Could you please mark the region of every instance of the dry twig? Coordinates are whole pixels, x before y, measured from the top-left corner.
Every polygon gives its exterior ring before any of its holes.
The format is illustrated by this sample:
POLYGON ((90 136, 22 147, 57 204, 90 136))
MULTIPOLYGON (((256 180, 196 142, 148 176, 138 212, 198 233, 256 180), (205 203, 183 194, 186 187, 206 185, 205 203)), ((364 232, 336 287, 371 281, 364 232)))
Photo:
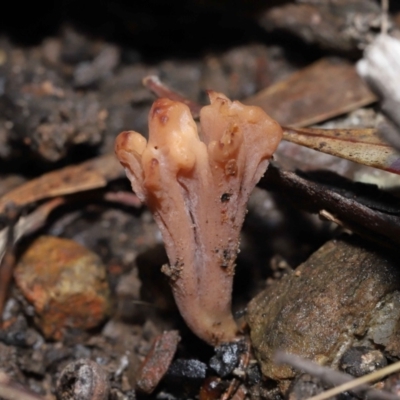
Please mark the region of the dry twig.
POLYGON ((8 291, 10 282, 12 277, 12 273, 14 268, 15 262, 15 256, 14 247, 15 235, 14 230, 16 223, 18 217, 19 211, 14 204, 10 203, 6 208, 5 212, 8 221, 8 226, 4 243, 4 255, 1 261, 0 268, 0 323, 8 291))
POLYGON ((143 81, 143 85, 156 95, 159 99, 160 98, 164 97, 174 101, 178 101, 183 103, 187 105, 190 109, 193 116, 193 118, 198 118, 200 114, 201 105, 197 103, 190 100, 174 91, 167 86, 160 80, 158 76, 152 75, 144 78, 143 81))
POLYGON ((385 368, 381 369, 357 379, 355 379, 351 376, 314 363, 292 354, 288 354, 279 350, 275 356, 276 363, 288 364, 295 368, 303 371, 309 374, 319 378, 326 383, 333 385, 341 385, 313 397, 307 400, 324 400, 346 391, 350 390, 357 394, 362 394, 367 392, 368 398, 380 400, 399 400, 399 397, 391 393, 374 389, 367 385, 367 384, 399 370, 400 370, 400 362, 391 365, 385 368))

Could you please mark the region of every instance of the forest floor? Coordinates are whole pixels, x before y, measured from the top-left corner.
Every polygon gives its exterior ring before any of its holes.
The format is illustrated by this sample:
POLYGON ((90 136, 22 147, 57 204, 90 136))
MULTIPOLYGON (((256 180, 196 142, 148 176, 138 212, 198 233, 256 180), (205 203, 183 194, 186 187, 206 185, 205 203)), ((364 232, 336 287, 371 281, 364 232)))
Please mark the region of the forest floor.
MULTIPOLYGON (((45 11, 38 6, 30 23, 21 28, 13 19, 4 22, 0 40, 0 243, 3 257, 0 269, 0 308, 3 312, 0 333, 0 398, 39 399, 246 399, 306 399, 330 386, 313 377, 275 366, 272 354, 281 349, 358 377, 400 359, 399 320, 400 287, 396 249, 400 238, 399 176, 288 142, 282 142, 268 171, 251 196, 241 238, 241 249, 237 262, 232 302, 234 314, 246 333, 244 341, 215 349, 195 337, 180 316, 161 266, 168 263, 161 235, 149 211, 135 196, 113 152, 115 137, 123 130, 135 130, 147 136, 148 113, 158 90, 142 80, 155 75, 172 91, 198 105, 208 104, 207 89, 223 93, 229 98, 260 106, 281 124, 299 127, 315 126, 326 129, 375 128, 383 117, 375 96, 356 74, 354 65, 380 29, 381 5, 373 0, 309 1, 239 2, 234 8, 230 2, 173 2, 167 7, 162 1, 140 6, 108 1, 97 7, 95 19, 72 1, 45 11), (34 22, 39 14, 43 23, 34 22)), ((397 394, 400 376, 374 384, 397 394)), ((400 10, 390 9, 391 29, 400 29, 400 10)))

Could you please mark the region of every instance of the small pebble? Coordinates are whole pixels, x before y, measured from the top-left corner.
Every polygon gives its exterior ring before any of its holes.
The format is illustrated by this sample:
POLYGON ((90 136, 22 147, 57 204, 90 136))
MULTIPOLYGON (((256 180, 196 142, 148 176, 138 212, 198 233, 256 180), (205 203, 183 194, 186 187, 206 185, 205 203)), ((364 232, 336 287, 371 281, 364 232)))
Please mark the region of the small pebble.
POLYGON ((169 393, 174 395, 179 398, 194 399, 198 394, 206 377, 207 369, 207 365, 199 360, 195 359, 177 359, 172 363, 165 376, 163 382, 163 389, 167 390, 169 393))
POLYGON ((207 370, 207 365, 199 360, 193 359, 178 359, 174 361, 168 370, 167 375, 169 378, 181 380, 199 380, 201 381, 205 379, 207 370))
POLYGON ((251 385, 253 385, 257 384, 262 381, 262 374, 260 369, 258 363, 253 363, 251 364, 250 364, 247 370, 248 383, 251 385))
POLYGON ((152 393, 167 371, 171 363, 177 349, 177 346, 180 340, 179 332, 174 330, 170 331, 166 331, 156 337, 151 348, 138 372, 136 383, 136 388, 141 391, 149 394, 152 393))
POLYGON ((231 373, 232 373, 235 368, 238 364, 240 356, 243 351, 243 344, 240 342, 232 342, 223 344, 215 348, 216 355, 211 358, 209 364, 212 369, 221 377, 225 377, 231 373))
POLYGON ((345 372, 355 377, 360 377, 364 375, 368 374, 387 365, 387 361, 385 357, 381 351, 373 349, 368 347, 362 346, 357 346, 351 348, 345 352, 340 361, 340 369, 345 372))
POLYGON ((9 320, 3 323, 3 329, 0 330, 0 341, 8 345, 19 347, 38 347, 43 341, 43 339, 39 333, 33 329, 28 327, 28 324, 24 316, 20 315, 9 320))
POLYGON ((78 329, 85 330, 97 326, 108 314, 110 307, 109 287, 106 277, 106 269, 98 256, 72 240, 48 236, 43 236, 35 240, 23 255, 15 270, 15 279, 18 286, 28 301, 33 304, 35 311, 35 321, 47 338, 58 340, 63 338, 68 329, 78 329))
POLYGON ((102 367, 94 361, 87 359, 81 359, 68 364, 63 370, 57 383, 56 395, 58 400, 107 400, 110 390, 110 384, 108 375, 102 367))
POLYGON ((325 390, 320 381, 320 380, 308 374, 303 374, 294 380, 292 384, 289 388, 287 395, 287 400, 304 400, 321 393, 325 390))

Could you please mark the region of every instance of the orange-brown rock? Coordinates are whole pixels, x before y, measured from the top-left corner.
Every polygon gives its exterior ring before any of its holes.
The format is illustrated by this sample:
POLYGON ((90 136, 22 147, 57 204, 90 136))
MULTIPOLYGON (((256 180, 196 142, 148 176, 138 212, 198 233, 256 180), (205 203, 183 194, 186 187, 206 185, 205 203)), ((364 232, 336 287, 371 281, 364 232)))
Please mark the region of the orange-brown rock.
POLYGON ((58 340, 62 338, 66 330, 72 328, 85 330, 95 327, 105 318, 109 309, 109 287, 106 278, 106 269, 97 255, 72 240, 48 236, 42 236, 33 242, 23 255, 15 270, 15 277, 17 284, 26 298, 33 304, 35 311, 35 321, 46 337, 58 340))

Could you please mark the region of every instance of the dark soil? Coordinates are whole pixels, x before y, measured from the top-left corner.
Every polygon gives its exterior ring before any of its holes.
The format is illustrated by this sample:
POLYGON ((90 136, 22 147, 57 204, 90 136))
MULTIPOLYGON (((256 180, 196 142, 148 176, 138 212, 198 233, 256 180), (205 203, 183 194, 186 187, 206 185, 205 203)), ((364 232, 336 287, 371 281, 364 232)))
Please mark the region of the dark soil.
MULTIPOLYGON (((328 48, 316 40, 308 41, 281 28, 269 31, 258 21, 272 6, 289 2, 234 1, 193 1, 102 2, 65 0, 57 3, 33 2, 26 8, 17 3, 9 6, 15 9, 2 14, 0 44, 0 190, 1 194, 46 172, 112 152, 116 135, 123 130, 136 130, 147 135, 147 114, 155 97, 141 83, 146 75, 158 75, 167 85, 193 101, 206 104, 206 89, 221 91, 229 97, 241 100, 280 80, 325 55, 338 54, 352 60, 361 54, 355 42, 343 49, 329 41, 328 48), (25 24, 19 19, 20 7, 30 20, 25 24)), ((32 305, 14 283, 11 287, 3 314, 3 327, 0 331, 0 370, 15 382, 47 399, 152 399, 194 399, 201 391, 203 399, 217 399, 233 381, 232 368, 220 362, 221 352, 232 353, 233 349, 215 350, 203 343, 188 330, 178 313, 167 282, 160 269, 167 261, 160 234, 149 212, 144 206, 132 207, 104 200, 105 193, 131 190, 127 178, 111 182, 105 189, 80 193, 74 202, 56 209, 44 226, 20 242, 15 249, 18 263, 21 256, 39 235, 51 235, 74 240, 99 256, 106 269, 110 293, 107 317, 94 328, 87 330, 69 327, 59 339, 45 337, 32 305), (178 330, 181 338, 171 368, 151 395, 135 390, 139 367, 148 353, 155 338, 166 330, 178 330), (81 379, 89 379, 91 384, 74 391, 81 379), (91 363, 77 360, 91 360, 101 367, 99 371, 91 363), (99 388, 108 379, 111 386, 99 388)), ((334 226, 294 207, 284 193, 271 193, 256 187, 242 234, 241 249, 237 264, 233 300, 235 315, 241 319, 249 301, 265 287, 280 279, 336 234, 334 226)), ((281 395, 273 382, 263 380, 259 367, 252 363, 245 384, 250 399, 278 399, 281 395)))

